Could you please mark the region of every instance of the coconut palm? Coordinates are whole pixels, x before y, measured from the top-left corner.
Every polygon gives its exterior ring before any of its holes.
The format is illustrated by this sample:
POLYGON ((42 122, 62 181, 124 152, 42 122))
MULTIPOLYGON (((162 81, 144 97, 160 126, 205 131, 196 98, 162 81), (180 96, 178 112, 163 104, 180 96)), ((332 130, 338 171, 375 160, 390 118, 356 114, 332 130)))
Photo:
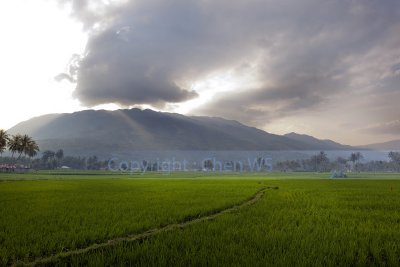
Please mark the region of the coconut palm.
POLYGON ((14 154, 17 153, 19 154, 17 160, 21 158, 22 154, 27 155, 31 157, 35 156, 39 150, 39 146, 37 144, 30 136, 17 134, 11 137, 8 142, 8 147, 9 149, 12 153, 12 158, 14 158, 14 154))
POLYGON ((21 136, 20 142, 19 149, 17 150, 19 153, 18 159, 20 159, 22 155, 22 154, 27 155, 29 151, 31 144, 34 142, 32 138, 25 134, 26 135, 21 136))
POLYGON ((23 150, 21 145, 22 135, 18 134, 17 135, 13 135, 9 140, 8 145, 8 147, 12 154, 12 158, 13 158, 15 153, 19 153, 23 150))
POLYGON ((356 153, 351 153, 350 158, 349 156, 349 161, 353 162, 352 163, 352 167, 354 171, 355 170, 356 164, 357 163, 361 160, 363 159, 363 155, 359 152, 354 152, 356 153))
POLYGON ((37 155, 37 154, 40 150, 39 147, 36 142, 32 139, 31 139, 24 151, 24 154, 31 158, 37 155))
POLYGON ((9 137, 6 131, 1 129, 0 130, 0 156, 3 153, 7 146, 8 140, 9 142, 9 137))
MULTIPOLYGON (((37 154, 40 150, 39 151, 39 146, 37 144, 34 140, 31 140, 31 141, 27 147, 24 153, 31 159, 33 159, 31 158, 37 155, 37 154)), ((30 167, 32 167, 32 163, 31 161, 30 167)))
POLYGON ((363 159, 363 155, 359 152, 354 152, 356 153, 351 153, 350 157, 349 158, 350 161, 353 162, 353 165, 360 160, 363 159))

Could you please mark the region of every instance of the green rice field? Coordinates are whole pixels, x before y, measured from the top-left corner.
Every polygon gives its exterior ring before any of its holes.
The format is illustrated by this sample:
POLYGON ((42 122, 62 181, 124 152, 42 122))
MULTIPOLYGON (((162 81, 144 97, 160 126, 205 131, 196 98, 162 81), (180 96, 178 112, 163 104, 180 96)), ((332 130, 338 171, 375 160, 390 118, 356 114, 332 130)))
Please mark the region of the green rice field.
POLYGON ((0 174, 0 266, 22 266, 27 265, 50 266, 314 266, 400 266, 400 174, 351 174, 345 179, 329 179, 329 173, 287 173, 231 174, 191 173, 131 175, 102 172, 41 172, 25 174, 0 174))

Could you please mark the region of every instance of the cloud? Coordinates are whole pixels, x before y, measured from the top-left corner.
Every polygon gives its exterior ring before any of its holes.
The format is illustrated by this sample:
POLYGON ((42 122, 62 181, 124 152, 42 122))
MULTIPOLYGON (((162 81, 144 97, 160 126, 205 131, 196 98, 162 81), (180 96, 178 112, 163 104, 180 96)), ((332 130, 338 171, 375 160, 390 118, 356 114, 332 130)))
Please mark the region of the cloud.
POLYGON ((363 130, 373 134, 381 135, 379 134, 392 135, 398 135, 400 132, 400 120, 392 120, 394 121, 390 121, 379 123, 380 124, 371 125, 363 129, 363 130))
POLYGON ((259 127, 271 124, 275 120, 301 112, 317 112, 321 109, 329 109, 333 113, 351 112, 360 113, 355 110, 351 110, 351 106, 362 106, 364 113, 355 118, 354 123, 366 116, 375 121, 379 121, 399 109, 397 102, 388 92, 396 93, 400 85, 399 65, 400 59, 400 38, 395 32, 400 30, 399 2, 389 1, 384 3, 377 1, 338 1, 334 2, 318 1, 301 1, 301 6, 290 16, 285 16, 280 19, 272 18, 270 23, 277 26, 268 35, 273 36, 273 42, 265 42, 263 60, 259 67, 261 86, 257 88, 244 88, 239 91, 227 94, 218 94, 209 102, 192 112, 205 115, 220 115, 229 118, 235 118, 259 127), (377 103, 374 99, 383 104, 376 109, 377 103), (386 103, 382 100, 388 97, 386 103), (283 26, 279 27, 281 21, 283 26))
POLYGON ((64 80, 66 80, 72 83, 76 82, 71 75, 70 75, 66 73, 61 73, 57 75, 53 78, 57 81, 60 82, 64 80))
POLYGON ((77 86, 74 94, 80 101, 89 106, 113 102, 125 105, 134 104, 156 104, 175 103, 188 100, 197 96, 196 92, 190 89, 191 81, 218 69, 229 66, 240 60, 239 48, 249 47, 242 52, 244 56, 253 44, 240 41, 240 45, 235 43, 240 40, 239 33, 231 34, 227 32, 226 26, 218 25, 220 18, 212 8, 212 4, 193 1, 131 1, 122 5, 120 9, 106 14, 95 24, 92 19, 94 17, 90 11, 85 18, 86 12, 77 12, 77 17, 86 23, 85 28, 93 27, 85 54, 80 62, 76 75, 77 86), (92 25, 101 25, 96 28, 92 25))
MULTIPOLYGON (((221 116, 260 126, 273 123, 275 119, 280 119, 301 112, 312 112, 325 107, 339 113, 342 109, 348 111, 352 105, 364 107, 366 112, 375 115, 370 118, 378 122, 388 111, 384 107, 379 111, 368 106, 374 104, 363 96, 374 96, 382 102, 384 97, 397 91, 399 87, 400 45, 400 1, 356 0, 352 1, 292 0, 277 1, 271 0, 230 1, 188 0, 139 0, 133 1, 59 0, 64 5, 70 5, 74 16, 82 22, 89 35, 86 51, 69 74, 78 83, 74 94, 80 101, 89 106, 106 103, 162 105, 183 102, 194 98, 201 93, 191 89, 191 85, 211 74, 250 65, 255 73, 252 85, 242 84, 228 92, 218 93, 208 102, 192 111, 193 114, 221 116)), ((237 76, 246 75, 246 68, 236 73, 237 76)), ((396 108, 391 100, 391 113, 396 108)))

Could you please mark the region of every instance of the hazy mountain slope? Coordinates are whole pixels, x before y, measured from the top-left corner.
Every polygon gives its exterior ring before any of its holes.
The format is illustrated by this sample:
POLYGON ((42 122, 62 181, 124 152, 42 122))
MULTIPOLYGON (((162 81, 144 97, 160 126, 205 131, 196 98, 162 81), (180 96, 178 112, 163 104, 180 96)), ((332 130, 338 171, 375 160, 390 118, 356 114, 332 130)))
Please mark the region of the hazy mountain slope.
POLYGON ((363 146, 360 147, 371 149, 378 150, 388 150, 386 151, 395 150, 400 150, 400 140, 395 140, 391 141, 380 143, 371 144, 363 146))
POLYGON ((348 150, 355 149, 352 147, 347 145, 343 145, 339 143, 335 142, 331 140, 323 140, 307 135, 294 133, 292 132, 293 133, 285 134, 284 136, 291 139, 302 143, 306 145, 312 150, 316 149, 329 150, 348 150))
POLYGON ((341 149, 346 146, 329 144, 330 141, 310 142, 296 138, 292 135, 282 136, 271 134, 256 128, 246 126, 236 121, 227 120, 220 118, 209 117, 185 116, 173 113, 156 112, 151 110, 130 109, 126 110, 108 111, 102 110, 98 111, 90 110, 66 114, 55 114, 42 116, 20 123, 9 130, 9 134, 22 133, 27 133, 38 141, 42 149, 56 149, 61 148, 72 154, 98 154, 102 155, 133 150, 301 150, 324 149, 341 149))

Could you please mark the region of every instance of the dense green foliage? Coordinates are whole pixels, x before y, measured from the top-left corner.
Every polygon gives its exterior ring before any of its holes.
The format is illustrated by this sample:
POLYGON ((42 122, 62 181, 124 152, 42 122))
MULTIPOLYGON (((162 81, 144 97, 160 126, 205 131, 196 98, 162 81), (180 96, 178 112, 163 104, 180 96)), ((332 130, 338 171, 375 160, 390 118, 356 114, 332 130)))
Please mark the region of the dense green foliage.
POLYGON ((57 172, 19 175, 19 181, 13 181, 18 175, 0 175, 0 204, 0 249, 2 264, 10 263, 17 259, 28 261, 34 258, 85 246, 110 239, 180 221, 239 203, 253 195, 259 188, 267 186, 278 186, 279 190, 267 190, 264 196, 252 206, 221 216, 214 220, 201 222, 182 229, 165 232, 144 240, 125 242, 61 259, 52 263, 57 265, 124 266, 128 265, 143 266, 165 265, 172 266, 258 266, 263 265, 296 266, 350 266, 381 265, 398 266, 400 262, 400 178, 398 174, 352 174, 350 179, 327 179, 328 173, 276 173, 247 175, 202 175, 194 173, 187 174, 135 176, 111 175, 104 172, 93 172, 80 175, 57 172))

